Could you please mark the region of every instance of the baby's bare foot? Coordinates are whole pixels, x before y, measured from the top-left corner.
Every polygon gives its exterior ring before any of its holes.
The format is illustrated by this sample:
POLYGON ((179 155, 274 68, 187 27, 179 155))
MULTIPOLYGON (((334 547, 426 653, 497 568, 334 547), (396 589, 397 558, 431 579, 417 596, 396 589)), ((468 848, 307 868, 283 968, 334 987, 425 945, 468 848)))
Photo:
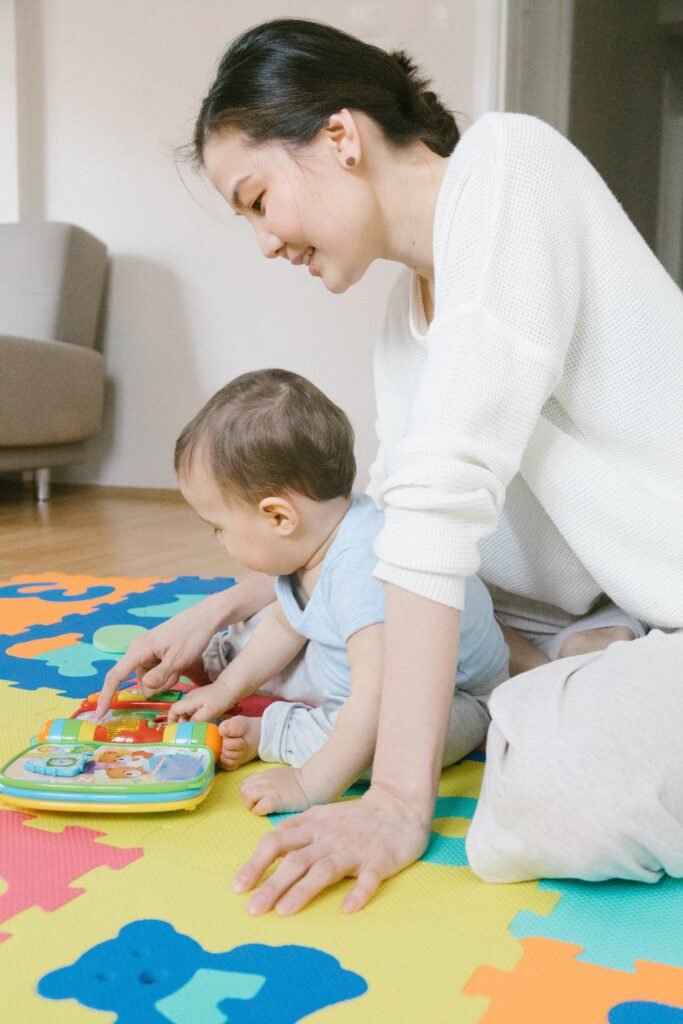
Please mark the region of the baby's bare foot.
POLYGON ((261 718, 237 715, 222 722, 219 727, 219 731, 222 737, 222 747, 219 760, 222 767, 227 770, 234 770, 257 757, 260 738, 261 724, 261 718))
POLYGON ((563 641, 558 654, 558 658, 569 657, 580 654, 593 653, 606 648, 613 642, 622 641, 631 641, 635 639, 635 633, 626 626, 613 626, 588 629, 571 634, 563 641))

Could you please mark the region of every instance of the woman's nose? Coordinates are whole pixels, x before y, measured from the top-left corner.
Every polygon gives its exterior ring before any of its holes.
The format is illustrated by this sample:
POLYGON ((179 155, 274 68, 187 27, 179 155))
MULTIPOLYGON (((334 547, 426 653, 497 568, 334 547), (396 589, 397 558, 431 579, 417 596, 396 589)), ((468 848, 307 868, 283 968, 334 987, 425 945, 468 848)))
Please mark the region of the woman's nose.
POLYGON ((257 233, 259 244, 262 252, 265 257, 271 259, 275 258, 283 251, 284 244, 281 239, 266 230, 260 229, 257 233))

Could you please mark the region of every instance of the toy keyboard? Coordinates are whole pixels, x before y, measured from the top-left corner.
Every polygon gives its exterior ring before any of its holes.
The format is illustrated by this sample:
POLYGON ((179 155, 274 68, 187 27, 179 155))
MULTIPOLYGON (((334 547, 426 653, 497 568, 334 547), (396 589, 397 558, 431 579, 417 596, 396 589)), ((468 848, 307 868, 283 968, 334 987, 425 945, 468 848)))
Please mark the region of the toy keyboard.
POLYGON ((206 797, 210 789, 221 744, 217 726, 212 722, 178 722, 168 725, 166 718, 167 707, 185 695, 179 690, 172 690, 148 700, 133 688, 117 692, 104 720, 95 722, 98 693, 86 698, 71 718, 48 720, 26 749, 6 763, 0 774, 0 800, 6 804, 32 809, 44 809, 73 812, 149 812, 192 809, 206 797))

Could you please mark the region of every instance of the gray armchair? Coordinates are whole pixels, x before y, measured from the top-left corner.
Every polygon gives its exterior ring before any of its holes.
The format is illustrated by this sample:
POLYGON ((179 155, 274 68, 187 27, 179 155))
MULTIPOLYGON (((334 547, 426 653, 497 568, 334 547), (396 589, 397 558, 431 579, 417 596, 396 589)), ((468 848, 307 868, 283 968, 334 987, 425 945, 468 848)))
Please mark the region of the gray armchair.
POLYGON ((39 501, 49 498, 50 467, 84 460, 87 440, 100 430, 104 381, 104 359, 93 347, 105 276, 106 248, 100 241, 81 228, 63 223, 12 224, 0 224, 0 471, 34 470, 39 501))

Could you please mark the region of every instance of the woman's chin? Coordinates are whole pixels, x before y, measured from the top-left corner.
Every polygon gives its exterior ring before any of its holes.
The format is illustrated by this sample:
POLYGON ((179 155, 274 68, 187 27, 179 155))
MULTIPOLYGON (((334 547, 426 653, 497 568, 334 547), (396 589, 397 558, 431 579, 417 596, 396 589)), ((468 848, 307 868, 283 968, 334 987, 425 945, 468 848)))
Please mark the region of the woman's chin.
POLYGON ((322 279, 327 290, 334 294, 342 294, 349 288, 351 283, 347 281, 334 281, 330 283, 326 282, 323 277, 322 279))
POLYGON ((328 291, 334 294, 342 294, 364 276, 362 272, 354 276, 350 274, 343 275, 339 274, 334 276, 320 272, 315 275, 318 276, 328 291))

